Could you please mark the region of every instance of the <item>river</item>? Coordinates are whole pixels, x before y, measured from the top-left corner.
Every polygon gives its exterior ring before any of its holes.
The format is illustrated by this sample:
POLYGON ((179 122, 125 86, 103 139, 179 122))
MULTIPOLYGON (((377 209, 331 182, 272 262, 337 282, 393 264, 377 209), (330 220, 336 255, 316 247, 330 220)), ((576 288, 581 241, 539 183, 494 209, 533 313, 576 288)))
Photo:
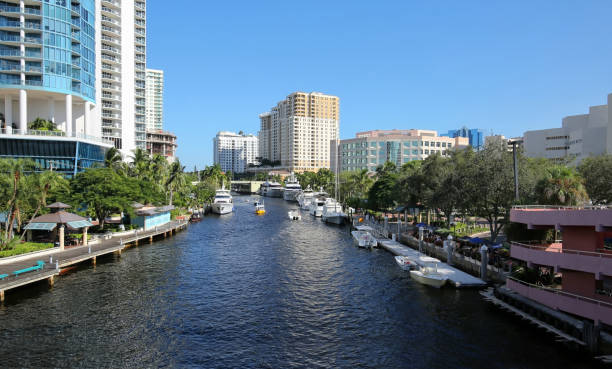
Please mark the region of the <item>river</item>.
POLYGON ((585 360, 555 343, 552 337, 485 303, 476 290, 434 289, 411 282, 409 275, 396 266, 391 255, 383 250, 365 251, 354 246, 347 228, 327 225, 303 212, 302 221, 289 221, 287 211, 295 206, 278 199, 266 199, 266 215, 254 215, 253 197, 235 197, 235 213, 221 217, 212 215, 168 239, 126 250, 122 255, 99 260, 97 266, 85 266, 58 279, 51 290, 45 285, 12 292, 0 310, 0 367, 75 367, 106 368, 139 367, 231 368, 244 367, 271 368, 303 367, 314 368, 525 368, 589 367, 585 360))

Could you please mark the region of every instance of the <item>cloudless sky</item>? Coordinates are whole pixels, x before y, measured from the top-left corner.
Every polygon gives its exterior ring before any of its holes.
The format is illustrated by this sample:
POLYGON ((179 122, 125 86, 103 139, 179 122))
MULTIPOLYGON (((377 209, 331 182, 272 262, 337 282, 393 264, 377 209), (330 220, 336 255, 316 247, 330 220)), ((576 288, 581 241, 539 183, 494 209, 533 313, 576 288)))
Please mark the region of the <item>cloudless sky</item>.
POLYGON ((178 155, 188 170, 213 163, 212 139, 220 129, 258 134, 259 114, 268 110, 293 91, 316 91, 340 96, 340 138, 352 138, 356 132, 373 129, 435 129, 441 133, 464 125, 509 137, 522 135, 525 130, 560 127, 563 116, 588 113, 588 106, 606 104, 607 93, 612 93, 612 21, 612 0, 475 1, 382 1, 225 1, 149 0, 148 5, 148 67, 165 70, 164 128, 178 135, 178 155))

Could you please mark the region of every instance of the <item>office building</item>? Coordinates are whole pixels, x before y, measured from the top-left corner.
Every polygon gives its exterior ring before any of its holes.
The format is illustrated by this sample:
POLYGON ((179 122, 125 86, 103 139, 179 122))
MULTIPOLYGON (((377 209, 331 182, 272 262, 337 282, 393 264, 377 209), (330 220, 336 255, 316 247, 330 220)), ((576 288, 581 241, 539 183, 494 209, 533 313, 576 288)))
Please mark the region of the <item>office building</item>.
POLYGON ((524 133, 524 146, 525 154, 530 157, 541 157, 561 162, 567 161, 572 164, 579 164, 582 159, 589 156, 605 154, 612 154, 612 112, 608 109, 612 99, 612 93, 607 98, 608 105, 590 106, 588 114, 569 116, 563 118, 561 128, 557 128, 528 131, 524 133))
POLYGON ((258 164, 257 161, 259 141, 257 137, 251 134, 247 135, 241 132, 237 134, 233 132, 221 131, 213 138, 213 147, 214 163, 219 165, 224 172, 243 173, 245 172, 249 164, 258 164))
POLYGON ((121 2, 114 0, 97 0, 96 32, 98 40, 96 53, 98 60, 96 67, 97 99, 99 103, 96 110, 97 116, 101 123, 103 137, 114 142, 115 147, 121 150, 125 158, 131 156, 134 149, 139 148, 146 149, 145 109, 146 61, 146 0, 125 1, 121 2))
POLYGON ((152 156, 158 154, 164 156, 170 163, 176 160, 177 138, 173 133, 161 130, 154 130, 146 130, 146 149, 148 153, 152 156))
POLYGON ((456 130, 450 130, 445 134, 440 135, 444 137, 449 137, 453 138, 460 137, 468 138, 470 147, 471 145, 475 150, 479 150, 483 148, 485 143, 485 139, 484 132, 480 129, 470 129, 465 126, 456 130))
POLYGON ((163 99, 164 77, 164 73, 162 70, 146 69, 146 117, 145 121, 147 130, 163 130, 163 99))
MULTIPOLYGON (((447 156, 450 149, 466 147, 470 144, 467 137, 452 137, 438 136, 437 131, 429 130, 408 129, 410 130, 377 130, 357 133, 355 138, 340 140, 338 161, 341 171, 348 171, 366 169, 373 171, 379 166, 388 161, 392 162, 399 166, 410 161, 422 160, 431 155, 437 153, 443 156, 447 156)), ((334 143, 332 143, 330 148, 333 157, 334 143)), ((332 170, 336 169, 332 161, 332 170)))
POLYGON ((29 158, 35 161, 41 169, 54 169, 69 176, 97 163, 103 163, 105 152, 112 146, 108 141, 100 139, 98 120, 95 115, 96 93, 96 69, 99 52, 96 48, 96 3, 92 0, 82 0, 77 3, 8 0, 2 2, 0 17, 0 97, 4 100, 0 107, 0 158, 29 158), (31 129, 30 123, 38 118, 51 122, 48 127, 31 129))
POLYGON ((269 111, 260 115, 259 148, 259 156, 272 162, 280 162, 280 167, 286 170, 295 172, 316 171, 321 168, 331 168, 330 142, 339 138, 339 97, 316 92, 309 93, 295 92, 279 103, 269 111))

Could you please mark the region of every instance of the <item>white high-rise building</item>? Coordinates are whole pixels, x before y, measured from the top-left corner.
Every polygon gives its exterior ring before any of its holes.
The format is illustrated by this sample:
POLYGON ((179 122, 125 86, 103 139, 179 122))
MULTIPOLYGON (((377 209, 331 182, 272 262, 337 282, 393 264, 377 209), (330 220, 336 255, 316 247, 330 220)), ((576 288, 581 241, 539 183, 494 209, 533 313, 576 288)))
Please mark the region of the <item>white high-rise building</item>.
POLYGON ((214 150, 214 163, 219 164, 222 170, 226 172, 230 171, 234 173, 244 173, 249 164, 256 163, 258 152, 258 138, 253 135, 237 134, 233 132, 220 131, 213 140, 214 150))
POLYGON ((145 112, 146 48, 146 0, 125 1, 113 0, 96 0, 96 101, 100 102, 96 106, 96 120, 101 123, 101 133, 102 137, 113 141, 116 147, 122 150, 125 157, 129 157, 136 148, 146 149, 145 112))
POLYGON ((146 69, 146 130, 163 130, 163 98, 164 76, 163 70, 146 69))

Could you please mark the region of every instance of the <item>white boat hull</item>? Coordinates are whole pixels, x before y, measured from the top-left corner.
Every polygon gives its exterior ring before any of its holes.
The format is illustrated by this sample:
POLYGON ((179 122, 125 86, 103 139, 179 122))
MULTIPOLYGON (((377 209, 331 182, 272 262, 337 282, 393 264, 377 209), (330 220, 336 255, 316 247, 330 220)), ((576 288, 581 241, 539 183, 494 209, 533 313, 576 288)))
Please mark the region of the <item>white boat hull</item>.
POLYGON ((395 256, 395 260, 399 267, 407 271, 413 270, 418 267, 418 264, 408 258, 404 256, 395 256))
POLYGON ((269 188, 264 194, 264 196, 276 198, 278 198, 282 197, 282 190, 279 188, 269 188))
POLYGON ((322 217, 323 210, 322 207, 316 207, 316 208, 311 206, 310 213, 312 215, 316 217, 322 217))
POLYGON ((230 213, 233 211, 233 204, 229 203, 213 203, 212 206, 212 211, 217 214, 222 215, 230 213))
POLYGON ((447 278, 439 274, 435 273, 424 273, 419 270, 411 270, 410 273, 411 278, 420 283, 426 285, 437 288, 441 288, 446 282, 447 278))
POLYGON ((298 211, 289 211, 288 214, 289 219, 292 220, 301 220, 301 216, 298 211))
POLYGON ((299 191, 291 190, 286 190, 283 192, 283 196, 284 200, 289 201, 297 201, 297 199, 296 198, 299 193, 299 191))
POLYGON ((323 215, 322 219, 326 222, 340 225, 344 224, 345 220, 345 217, 342 215, 323 215))
POLYGON ((367 248, 372 248, 377 246, 378 241, 371 234, 367 232, 357 231, 352 231, 351 233, 355 242, 358 247, 367 248))

